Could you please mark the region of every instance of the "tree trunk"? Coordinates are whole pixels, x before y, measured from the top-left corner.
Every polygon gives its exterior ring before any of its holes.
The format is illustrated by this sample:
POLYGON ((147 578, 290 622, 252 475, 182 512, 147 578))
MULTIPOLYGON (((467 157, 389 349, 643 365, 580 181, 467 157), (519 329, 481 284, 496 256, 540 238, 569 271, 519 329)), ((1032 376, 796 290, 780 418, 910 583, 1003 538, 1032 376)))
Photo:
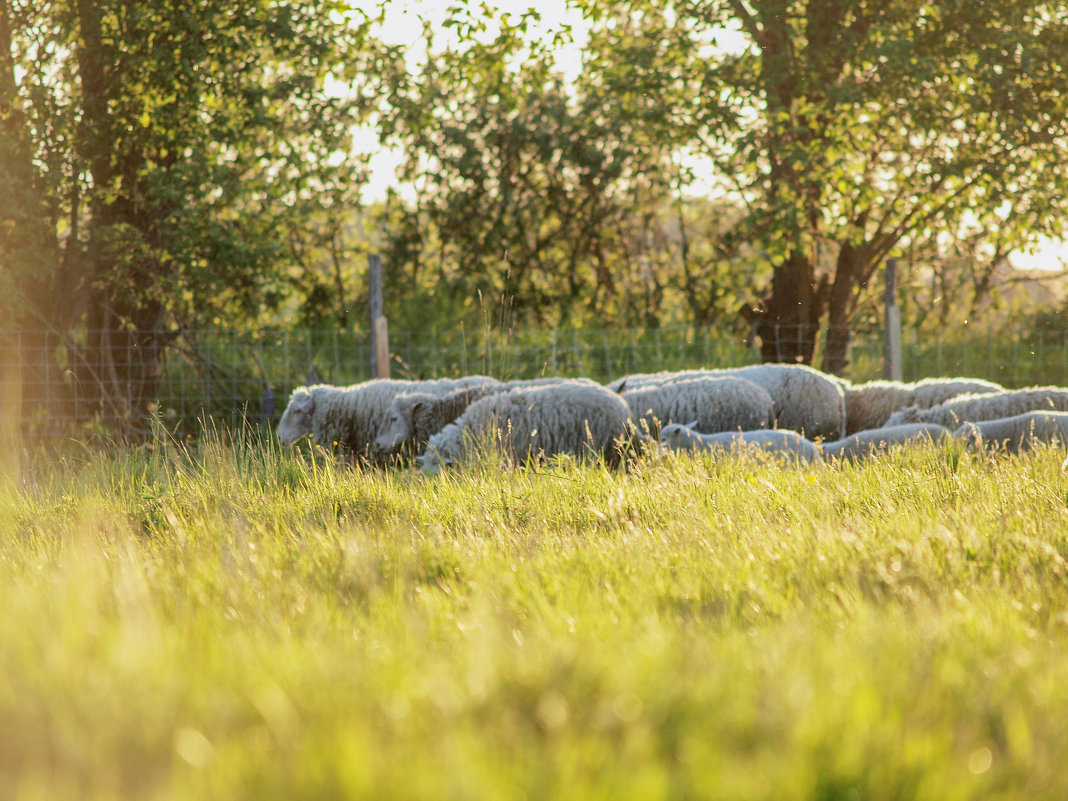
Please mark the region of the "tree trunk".
POLYGON ((864 250, 850 244, 843 244, 839 252, 834 280, 829 292, 828 307, 828 321, 825 336, 825 346, 823 362, 823 371, 837 375, 844 375, 849 365, 848 355, 851 338, 851 321, 855 299, 855 291, 863 270, 864 250))
POLYGON ((796 253, 775 268, 769 293, 764 297, 762 310, 743 309, 743 313, 761 342, 761 361, 767 363, 812 363, 820 326, 820 322, 829 292, 829 282, 825 276, 817 280, 814 267, 807 257, 796 253))
POLYGON ((88 328, 87 345, 80 355, 79 394, 87 403, 82 407, 121 434, 140 431, 157 395, 160 369, 160 343, 165 310, 161 301, 151 297, 153 287, 162 277, 162 269, 150 247, 131 260, 128 245, 114 243, 116 231, 123 237, 140 236, 140 244, 158 244, 156 209, 151 203, 140 176, 145 157, 134 144, 116 158, 111 146, 114 129, 123 127, 109 112, 109 89, 122 81, 103 37, 101 7, 92 0, 77 0, 80 39, 77 53, 87 145, 84 153, 96 190, 91 208, 89 242, 85 265, 92 287, 86 323, 88 328), (100 188, 121 185, 120 193, 105 200, 100 188))
MULTIPOLYGON (((0 330, 6 330, 3 368, 9 368, 19 383, 18 391, 8 385, 8 405, 21 410, 19 424, 30 418, 38 417, 50 424, 67 419, 68 390, 58 358, 62 316, 69 305, 69 294, 59 303, 56 290, 60 269, 61 253, 55 234, 56 226, 33 160, 33 146, 19 95, 13 52, 14 33, 10 5, 6 0, 0 0, 0 251, 4 258, 3 268, 12 283, 8 288, 14 295, 5 299, 6 314, 0 314, 0 330)), ((73 287, 65 285, 64 292, 69 293, 73 287)))

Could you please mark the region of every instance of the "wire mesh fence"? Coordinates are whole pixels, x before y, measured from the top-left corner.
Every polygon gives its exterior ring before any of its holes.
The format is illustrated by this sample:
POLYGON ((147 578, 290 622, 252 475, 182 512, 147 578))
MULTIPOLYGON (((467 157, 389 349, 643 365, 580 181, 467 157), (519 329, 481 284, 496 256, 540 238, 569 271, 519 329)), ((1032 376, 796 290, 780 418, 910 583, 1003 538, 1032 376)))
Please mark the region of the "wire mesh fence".
MULTIPOLYGON (((144 426, 149 418, 159 420, 172 432, 195 432, 206 421, 274 426, 293 388, 310 383, 351 384, 371 378, 371 344, 366 333, 349 330, 214 329, 150 332, 83 331, 69 337, 43 331, 0 332, 0 415, 6 427, 43 435, 78 432, 88 427, 144 426)), ((506 379, 547 375, 584 376, 605 382, 630 373, 709 366, 726 367, 760 362, 761 348, 742 334, 709 328, 681 327, 660 329, 476 331, 395 331, 390 334, 392 378, 452 377, 478 373, 506 379)), ((906 330, 903 334, 903 379, 956 375, 993 379, 1007 386, 1061 384, 1068 373, 1068 331, 1013 333, 991 329, 938 335, 906 330)), ((883 342, 880 332, 852 334, 848 350, 849 379, 860 381, 882 377, 883 342)))

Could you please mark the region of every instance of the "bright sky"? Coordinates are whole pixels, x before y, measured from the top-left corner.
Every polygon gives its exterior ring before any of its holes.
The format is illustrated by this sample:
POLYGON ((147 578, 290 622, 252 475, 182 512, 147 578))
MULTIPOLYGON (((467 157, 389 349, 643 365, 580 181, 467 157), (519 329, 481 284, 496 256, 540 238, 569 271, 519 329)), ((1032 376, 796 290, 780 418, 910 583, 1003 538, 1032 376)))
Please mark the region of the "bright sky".
POLYGON ((1041 237, 1034 253, 1016 252, 1009 256, 1009 261, 1014 268, 1025 270, 1057 270, 1068 269, 1068 242, 1055 240, 1045 237, 1041 237))
MULTIPOLYGON (((420 41, 424 19, 438 26, 445 19, 449 6, 455 4, 445 0, 394 0, 388 7, 385 23, 377 35, 387 43, 409 46, 409 67, 417 68, 426 55, 420 41)), ((580 13, 567 8, 565 0, 540 0, 536 3, 519 0, 487 0, 491 6, 517 17, 531 8, 536 8, 542 18, 541 33, 547 37, 563 26, 571 26, 573 43, 559 49, 558 64, 567 76, 578 75, 587 27, 580 13)), ((370 162, 371 180, 364 192, 365 201, 379 200, 385 197, 387 188, 397 184, 396 173, 402 161, 402 153, 395 149, 380 147, 374 127, 366 126, 355 134, 355 148, 356 152, 373 152, 370 162)))
MULTIPOLYGON (((449 7, 454 4, 443 0, 394 0, 388 8, 386 21, 380 32, 381 39, 394 44, 412 44, 418 41, 421 32, 422 20, 426 20, 436 25, 444 21, 449 7)), ((488 4, 502 12, 518 17, 533 7, 539 12, 542 20, 542 28, 545 33, 566 25, 575 31, 576 45, 562 52, 562 62, 570 62, 576 65, 580 56, 586 27, 582 16, 578 11, 567 8, 566 0, 540 0, 536 3, 525 0, 488 0, 488 4)))

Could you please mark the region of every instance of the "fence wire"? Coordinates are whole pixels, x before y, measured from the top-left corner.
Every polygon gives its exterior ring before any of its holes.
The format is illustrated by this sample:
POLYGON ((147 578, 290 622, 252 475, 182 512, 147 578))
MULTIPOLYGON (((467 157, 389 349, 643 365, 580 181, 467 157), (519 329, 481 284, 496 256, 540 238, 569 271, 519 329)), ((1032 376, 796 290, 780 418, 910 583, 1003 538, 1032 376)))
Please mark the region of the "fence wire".
MULTIPOLYGON (((371 378, 371 344, 367 333, 341 330, 244 330, 215 328, 208 330, 161 331, 149 334, 120 331, 80 331, 75 337, 30 330, 0 332, 0 417, 6 427, 39 434, 74 433, 91 425, 137 427, 154 417, 175 432, 197 431, 204 421, 274 426, 294 388, 311 383, 352 384, 371 378)), ((564 331, 390 331, 391 378, 423 378, 483 374, 505 379, 550 375, 584 376, 605 382, 634 372, 752 364, 761 361, 761 345, 742 334, 709 328, 679 328, 564 331)), ((993 379, 1007 386, 1061 384, 1068 373, 1068 330, 1015 335, 991 330, 940 335, 904 330, 902 363, 905 380, 953 375, 993 379)), ((882 377, 883 341, 880 332, 853 334, 848 349, 848 377, 856 382, 882 377)), ((800 332, 777 332, 783 342, 797 341, 800 332)), ((822 363, 818 346, 814 364, 822 363)))

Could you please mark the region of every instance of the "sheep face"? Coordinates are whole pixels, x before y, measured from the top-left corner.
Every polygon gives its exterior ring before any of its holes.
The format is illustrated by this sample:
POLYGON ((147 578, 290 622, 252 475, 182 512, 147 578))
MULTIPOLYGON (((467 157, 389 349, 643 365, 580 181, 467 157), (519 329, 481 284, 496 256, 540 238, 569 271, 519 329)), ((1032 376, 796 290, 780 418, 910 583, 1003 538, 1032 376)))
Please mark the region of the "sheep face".
POLYGON ((686 424, 670 424, 665 426, 661 429, 660 438, 660 443, 674 450, 693 448, 695 433, 693 429, 697 422, 696 421, 686 424))
POLYGON ((394 403, 391 408, 387 426, 383 429, 375 440, 375 445, 381 452, 390 452, 398 448, 414 435, 413 414, 420 404, 418 401, 414 406, 406 404, 394 403))
POLYGON ((315 398, 309 390, 302 388, 294 392, 279 422, 277 429, 277 435, 281 443, 286 446, 291 445, 300 439, 313 433, 313 421, 315 406, 315 398))

